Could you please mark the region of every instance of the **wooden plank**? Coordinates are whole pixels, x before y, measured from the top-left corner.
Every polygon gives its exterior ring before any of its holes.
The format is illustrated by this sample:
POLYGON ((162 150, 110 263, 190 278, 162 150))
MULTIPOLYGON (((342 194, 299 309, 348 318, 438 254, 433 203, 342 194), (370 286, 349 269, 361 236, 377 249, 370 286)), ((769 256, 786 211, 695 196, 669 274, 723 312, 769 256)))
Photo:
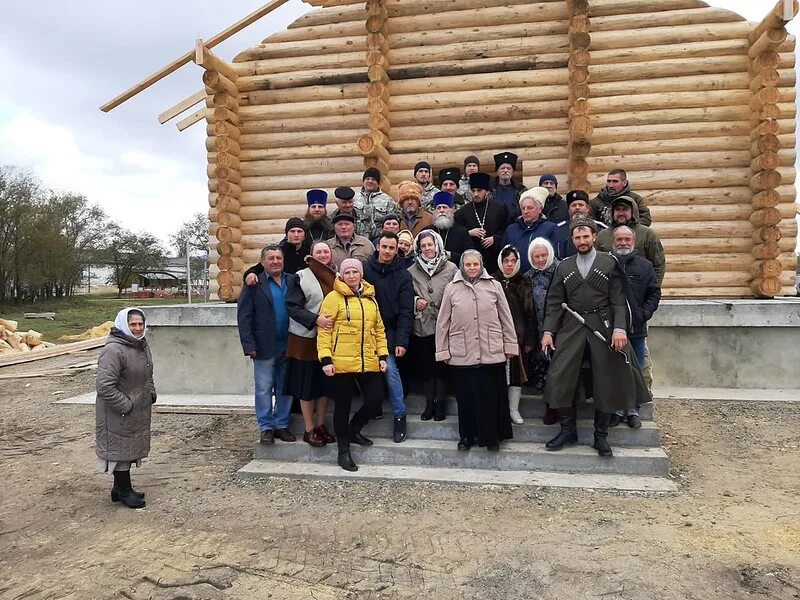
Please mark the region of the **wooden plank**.
POLYGON ((101 337, 72 343, 53 346, 40 351, 33 352, 17 353, 7 356, 0 356, 0 367, 15 365, 72 353, 94 349, 104 346, 106 342, 106 337, 101 337))
POLYGON ((225 415, 248 414, 254 414, 254 408, 238 407, 221 407, 206 406, 202 407, 182 406, 161 406, 157 404, 152 408, 156 413, 171 414, 186 414, 209 415, 225 415))
POLYGON ((56 313, 54 312, 47 312, 43 313, 24 313, 24 319, 41 319, 54 320, 56 313))
POLYGON ((205 90, 201 90, 181 101, 165 111, 158 116, 158 120, 160 124, 163 124, 174 118, 183 112, 201 102, 206 98, 206 94, 205 90))
POLYGON ((96 362, 89 366, 83 366, 79 368, 74 367, 70 367, 67 369, 62 369, 50 371, 36 372, 27 372, 4 375, 0 375, 0 380, 26 379, 44 377, 51 377, 72 376, 88 370, 93 370, 97 368, 96 362))
MULTIPOLYGON (((110 111, 192 61, 196 55, 196 49, 192 48, 191 50, 116 97, 101 106, 100 110, 104 112, 110 111)), ((262 18, 289 0, 273 0, 222 31, 205 42, 206 47, 211 48, 226 40, 248 26, 262 18)))
POLYGON ((209 111, 209 109, 203 108, 194 113, 188 117, 178 122, 176 126, 179 131, 182 131, 190 127, 205 118, 209 111))

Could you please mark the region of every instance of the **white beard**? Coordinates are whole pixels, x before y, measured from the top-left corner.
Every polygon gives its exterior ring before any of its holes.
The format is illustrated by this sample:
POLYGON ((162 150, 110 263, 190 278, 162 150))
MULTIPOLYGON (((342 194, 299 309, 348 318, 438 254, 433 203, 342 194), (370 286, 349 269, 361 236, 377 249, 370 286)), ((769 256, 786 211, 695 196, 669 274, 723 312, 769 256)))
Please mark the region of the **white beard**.
POLYGON ((613 250, 614 253, 621 256, 626 256, 631 254, 633 250, 632 248, 617 248, 613 250))
POLYGON ((438 215, 434 221, 434 226, 439 229, 444 230, 450 229, 454 223, 454 218, 450 216, 446 215, 438 215))

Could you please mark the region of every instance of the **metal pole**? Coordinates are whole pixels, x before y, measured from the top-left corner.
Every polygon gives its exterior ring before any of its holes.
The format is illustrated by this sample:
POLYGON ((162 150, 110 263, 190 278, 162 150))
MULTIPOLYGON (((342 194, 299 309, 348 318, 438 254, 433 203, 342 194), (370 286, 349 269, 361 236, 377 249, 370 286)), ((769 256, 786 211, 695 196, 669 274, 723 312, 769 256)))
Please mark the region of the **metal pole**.
POLYGON ((191 281, 190 258, 190 240, 187 236, 186 246, 186 250, 187 282, 187 291, 188 303, 191 304, 192 303, 191 292, 191 281))

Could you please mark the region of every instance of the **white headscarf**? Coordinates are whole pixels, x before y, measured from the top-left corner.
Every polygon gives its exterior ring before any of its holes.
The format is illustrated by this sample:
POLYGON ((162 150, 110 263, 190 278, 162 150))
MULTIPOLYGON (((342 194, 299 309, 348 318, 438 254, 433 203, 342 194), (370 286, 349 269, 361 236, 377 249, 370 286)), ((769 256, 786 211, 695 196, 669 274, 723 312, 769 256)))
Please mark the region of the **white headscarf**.
POLYGON ((430 277, 434 275, 441 264, 448 261, 441 236, 436 232, 432 230, 422 230, 416 237, 414 241, 414 247, 416 251, 416 261, 420 268, 430 277), (436 248, 436 254, 434 258, 430 259, 426 258, 423 254, 420 247, 421 242, 424 237, 431 237, 434 241, 436 248))
POLYGON ((528 258, 531 268, 535 270, 545 270, 553 264, 555 253, 552 245, 546 238, 536 237, 530 244, 528 248, 528 258), (548 256, 546 264, 544 268, 540 269, 535 266, 533 260, 533 249, 538 246, 544 247, 547 250, 548 256))
POLYGON ((519 250, 513 245, 509 244, 504 247, 498 255, 497 262, 499 276, 507 279, 511 279, 519 273, 521 265, 521 256, 519 250), (514 271, 510 275, 506 275, 503 268, 503 259, 510 254, 514 254, 516 257, 516 263, 514 271))
POLYGON ((144 338, 147 332, 146 318, 143 310, 136 307, 129 308, 125 308, 119 311, 114 322, 114 327, 131 338, 140 340, 144 338), (138 338, 132 334, 128 324, 128 316, 131 311, 138 311, 142 316, 145 324, 142 336, 138 338))

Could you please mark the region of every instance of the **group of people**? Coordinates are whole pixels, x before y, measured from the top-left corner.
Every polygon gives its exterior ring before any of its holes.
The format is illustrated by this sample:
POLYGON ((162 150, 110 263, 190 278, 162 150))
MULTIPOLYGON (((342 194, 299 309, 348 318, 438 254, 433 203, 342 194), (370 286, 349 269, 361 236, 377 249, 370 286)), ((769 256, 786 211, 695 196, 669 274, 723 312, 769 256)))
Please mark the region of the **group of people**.
POLYGON ((478 446, 497 452, 500 442, 513 438, 512 424, 524 424, 519 409, 523 384, 542 391, 547 405, 545 424, 560 423, 560 431, 546 446, 555 451, 577 440, 575 403, 591 397, 595 410, 595 447, 601 456, 613 455, 607 441, 609 427, 625 422, 631 427, 642 427, 637 408, 651 399, 648 382, 647 322, 658 306, 665 269, 664 249, 650 225, 650 213, 642 198, 632 192, 623 169, 609 171, 604 189, 593 199, 579 189, 560 196, 556 176, 543 174, 537 187, 528 190, 515 179, 518 156, 505 152, 495 155, 495 177, 481 172, 477 156, 466 157, 463 170, 452 166, 439 171, 439 189, 433 185, 431 164, 421 160, 414 168, 413 179, 398 184, 397 202, 382 190, 379 170, 366 169, 360 190, 338 187, 330 207, 325 190, 308 190, 306 215, 287 220, 284 240, 263 249, 260 262, 246 272, 238 303, 238 323, 243 352, 254 360, 256 414, 263 444, 297 440, 289 425, 292 403, 298 399, 304 422, 303 441, 315 447, 337 442, 339 466, 355 471, 350 444, 372 445, 361 429, 372 419, 381 418, 384 398, 389 397, 394 420, 393 440, 401 444, 407 437, 405 397, 413 387, 426 397, 421 419, 446 419, 448 394, 456 392, 460 450, 478 446), (328 398, 334 401, 333 433, 325 425, 328 398), (352 399, 358 390, 363 402, 351 417, 352 399))
MULTIPOLYGON (((607 440, 609 428, 623 422, 641 428, 638 407, 651 399, 646 324, 658 307, 665 270, 664 248, 650 226, 650 213, 642 198, 632 192, 623 169, 609 171, 604 189, 593 199, 579 189, 560 197, 556 176, 544 174, 530 191, 514 180, 518 157, 508 151, 495 156, 495 177, 482 173, 476 156, 465 158, 463 175, 457 166, 439 171, 440 190, 431 183, 431 166, 423 160, 414 167, 414 178, 397 186, 399 203, 380 189, 380 171, 367 168, 361 189, 336 188, 334 209, 323 190, 308 190, 306 216, 289 218, 282 242, 263 248, 260 263, 248 270, 238 303, 238 326, 244 354, 253 358, 256 414, 262 444, 297 441, 288 425, 293 401, 298 399, 304 422, 303 441, 315 447, 338 443, 338 464, 345 470, 358 470, 350 453, 350 444, 372 445, 361 429, 373 418, 380 418, 386 393, 391 400, 395 443, 406 440, 406 395, 415 384, 427 400, 420 419, 446 419, 448 394, 454 390, 458 406, 459 450, 479 446, 497 452, 500 442, 513 438, 513 424, 523 424, 519 406, 524 383, 544 392, 546 424, 560 423, 559 431, 545 446, 552 451, 577 442, 576 403, 591 397, 595 409, 594 446, 602 457, 613 455, 607 440), (328 398, 334 401, 333 433, 325 426, 328 398), (351 417, 351 405, 357 388, 364 402, 351 417)), ((98 471, 114 474, 110 499, 132 508, 145 507, 145 494, 134 490, 130 473, 149 454, 151 406, 157 399, 144 310, 131 308, 120 310, 97 365, 96 448, 98 471)))

